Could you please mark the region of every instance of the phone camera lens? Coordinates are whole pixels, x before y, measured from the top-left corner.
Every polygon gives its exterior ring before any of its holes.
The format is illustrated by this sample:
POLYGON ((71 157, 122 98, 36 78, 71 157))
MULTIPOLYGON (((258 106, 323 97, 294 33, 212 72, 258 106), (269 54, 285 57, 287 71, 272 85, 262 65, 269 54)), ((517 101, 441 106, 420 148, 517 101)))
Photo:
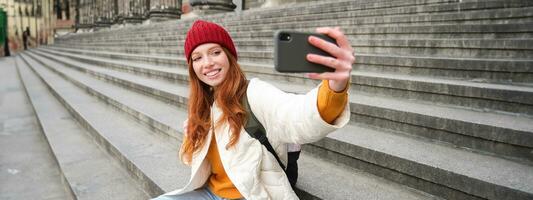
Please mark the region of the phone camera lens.
POLYGON ((284 33, 279 36, 279 37, 281 41, 290 41, 291 39, 291 35, 286 33, 284 33))

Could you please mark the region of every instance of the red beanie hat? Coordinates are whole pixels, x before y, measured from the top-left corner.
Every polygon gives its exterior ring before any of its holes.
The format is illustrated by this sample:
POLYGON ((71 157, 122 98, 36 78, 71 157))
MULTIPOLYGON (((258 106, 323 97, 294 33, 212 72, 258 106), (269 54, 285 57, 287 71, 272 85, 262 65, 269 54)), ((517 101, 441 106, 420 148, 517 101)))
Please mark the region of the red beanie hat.
POLYGON ((230 51, 237 60, 237 53, 233 42, 228 32, 222 27, 214 23, 209 22, 201 20, 197 20, 190 28, 188 32, 186 37, 184 47, 185 55, 188 62, 194 49, 198 46, 205 43, 216 43, 224 47, 230 51))

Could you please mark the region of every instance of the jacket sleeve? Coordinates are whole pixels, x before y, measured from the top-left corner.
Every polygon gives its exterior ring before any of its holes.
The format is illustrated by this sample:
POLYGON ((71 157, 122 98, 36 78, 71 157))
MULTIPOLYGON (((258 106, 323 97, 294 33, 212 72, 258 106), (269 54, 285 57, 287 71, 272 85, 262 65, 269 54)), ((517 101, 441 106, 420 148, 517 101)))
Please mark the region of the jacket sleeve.
POLYGON ((333 91, 329 86, 329 80, 323 80, 321 85, 320 85, 318 90, 317 105, 320 114, 323 120, 329 123, 333 123, 338 116, 344 111, 344 108, 348 100, 348 94, 347 94, 349 83, 347 87, 343 91, 337 92, 333 91))
POLYGON ((251 109, 258 120, 265 127, 268 137, 271 142, 277 142, 303 144, 317 141, 324 137, 329 133, 337 129, 342 127, 348 123, 350 114, 348 102, 344 107, 344 110, 337 119, 330 124, 322 119, 317 107, 318 87, 305 94, 297 95, 299 94, 286 93, 267 83, 258 79, 252 79, 248 87, 247 95, 251 109))

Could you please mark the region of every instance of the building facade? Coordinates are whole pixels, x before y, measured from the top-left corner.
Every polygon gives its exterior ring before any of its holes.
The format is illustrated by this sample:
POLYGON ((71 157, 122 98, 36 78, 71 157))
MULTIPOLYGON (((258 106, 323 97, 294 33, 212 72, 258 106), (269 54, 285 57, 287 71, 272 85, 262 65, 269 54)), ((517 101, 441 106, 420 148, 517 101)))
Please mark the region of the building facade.
MULTIPOLYGON (((54 0, 0 0, 0 7, 5 13, 6 19, 5 26, 3 26, 6 36, 2 41, 6 42, 11 52, 15 52, 21 50, 23 47, 22 43, 24 31, 29 30, 29 35, 28 44, 31 46, 36 46, 42 44, 47 44, 53 42, 55 22, 52 17, 54 0)), ((1 54, 3 55, 6 50, 2 47, 1 54)))
POLYGON ((54 37, 70 33, 92 31, 113 26, 119 26, 129 24, 137 24, 154 21, 160 21, 180 18, 183 13, 191 17, 224 12, 230 12, 256 8, 274 6, 286 3, 292 3, 312 0, 63 0, 0 0, 0 7, 6 14, 7 21, 6 26, 6 38, 0 41, 5 41, 13 53, 22 50, 23 32, 28 28, 30 33, 29 46, 34 47, 43 44, 53 44, 54 37))
POLYGON ((60 4, 63 5, 75 5, 76 15, 75 26, 76 30, 89 31, 95 30, 116 25, 133 24, 141 23, 149 21, 159 21, 173 19, 179 19, 182 15, 191 16, 199 16, 224 12, 230 12, 256 8, 275 6, 288 3, 293 3, 311 1, 315 0, 182 0, 88 0, 59 0, 62 1, 74 1, 69 4, 60 4))
POLYGON ((153 21, 158 21, 172 19, 179 19, 182 12, 182 0, 70 0, 73 1, 76 14, 74 29, 91 30, 116 25, 141 23, 148 20, 153 21))

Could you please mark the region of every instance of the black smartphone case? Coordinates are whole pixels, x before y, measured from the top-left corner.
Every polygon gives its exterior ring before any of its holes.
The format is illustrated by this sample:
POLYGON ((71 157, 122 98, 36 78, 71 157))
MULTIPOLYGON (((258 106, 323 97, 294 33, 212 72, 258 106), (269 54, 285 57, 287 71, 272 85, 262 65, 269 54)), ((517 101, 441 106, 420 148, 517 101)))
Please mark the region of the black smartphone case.
POLYGON ((302 72, 318 72, 318 73, 335 71, 334 69, 329 67, 307 61, 306 57, 309 53, 327 56, 331 56, 326 52, 312 45, 308 41, 308 37, 312 35, 323 39, 332 43, 336 44, 335 40, 325 35, 316 33, 308 33, 293 31, 285 31, 279 30, 274 35, 274 61, 275 69, 279 72, 297 73, 302 72), (279 38, 283 35, 281 34, 290 34, 290 40, 283 40, 279 38))

